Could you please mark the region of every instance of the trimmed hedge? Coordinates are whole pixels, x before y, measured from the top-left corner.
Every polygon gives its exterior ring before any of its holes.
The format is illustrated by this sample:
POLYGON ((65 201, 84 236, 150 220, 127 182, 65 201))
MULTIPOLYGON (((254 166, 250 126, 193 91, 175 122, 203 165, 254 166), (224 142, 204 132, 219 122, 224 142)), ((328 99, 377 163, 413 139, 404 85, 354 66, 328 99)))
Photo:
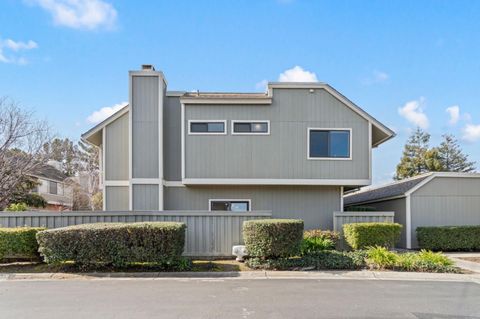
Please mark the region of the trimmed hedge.
POLYGON ((39 259, 38 248, 38 244, 36 240, 36 233, 43 230, 46 228, 22 227, 16 228, 0 228, 0 259, 10 258, 33 259, 39 259))
POLYGON ((302 220, 288 219, 266 219, 262 220, 252 220, 243 222, 243 235, 245 244, 250 257, 272 258, 288 257, 300 254, 300 247, 302 242, 304 222, 302 220))
POLYGON ((133 263, 153 263, 167 267, 174 267, 180 262, 184 247, 186 224, 173 222, 143 222, 139 223, 102 223, 78 225, 43 231, 36 234, 39 245, 39 251, 47 263, 60 263, 73 260, 79 266, 106 266, 123 267, 133 263))
POLYGON ((402 225, 395 223, 371 222, 373 223, 358 223, 344 224, 343 226, 344 236, 346 241, 354 250, 363 249, 370 247, 378 246, 392 248, 399 240, 402 228, 402 225))
POLYGON ((430 227, 418 227, 416 230, 418 243, 420 248, 437 251, 480 251, 480 225, 477 226, 452 226, 430 227))

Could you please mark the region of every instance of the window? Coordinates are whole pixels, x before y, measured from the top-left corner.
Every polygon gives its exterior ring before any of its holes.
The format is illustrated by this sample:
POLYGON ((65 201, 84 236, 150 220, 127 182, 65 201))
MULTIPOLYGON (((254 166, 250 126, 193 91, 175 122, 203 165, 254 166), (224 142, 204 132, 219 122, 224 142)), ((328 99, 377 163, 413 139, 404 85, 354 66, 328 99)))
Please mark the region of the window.
POLYGON ((49 193, 52 194, 56 195, 58 193, 57 186, 57 182, 50 181, 49 184, 49 193))
POLYGON ((226 134, 226 121, 189 121, 189 134, 192 135, 213 134, 226 134))
POLYGON ((269 121, 232 121, 232 135, 266 135, 270 134, 270 125, 269 121))
POLYGON ((308 128, 308 159, 351 159, 351 129, 320 129, 308 128))
POLYGON ((229 200, 217 199, 213 199, 209 201, 210 212, 211 211, 224 211, 243 212, 250 211, 251 201, 249 200, 229 200))

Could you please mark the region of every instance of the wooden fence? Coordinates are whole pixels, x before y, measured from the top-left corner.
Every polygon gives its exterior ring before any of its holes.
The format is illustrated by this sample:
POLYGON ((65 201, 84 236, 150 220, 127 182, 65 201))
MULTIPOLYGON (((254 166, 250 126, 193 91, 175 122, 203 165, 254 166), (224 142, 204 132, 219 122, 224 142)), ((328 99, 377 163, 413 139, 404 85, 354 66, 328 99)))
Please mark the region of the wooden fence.
POLYGON ((0 212, 0 227, 18 227, 25 226, 55 228, 81 224, 94 223, 127 222, 162 221, 173 221, 184 222, 187 226, 184 256, 201 256, 220 257, 231 256, 231 250, 233 245, 243 244, 242 228, 243 222, 247 220, 270 218, 272 213, 268 211, 234 212, 186 211, 161 211, 95 212, 0 212))
POLYGON ((355 223, 376 222, 385 222, 394 223, 394 212, 334 212, 334 218, 333 222, 334 226, 334 230, 340 233, 342 238, 338 247, 345 250, 348 246, 343 238, 343 224, 355 223))

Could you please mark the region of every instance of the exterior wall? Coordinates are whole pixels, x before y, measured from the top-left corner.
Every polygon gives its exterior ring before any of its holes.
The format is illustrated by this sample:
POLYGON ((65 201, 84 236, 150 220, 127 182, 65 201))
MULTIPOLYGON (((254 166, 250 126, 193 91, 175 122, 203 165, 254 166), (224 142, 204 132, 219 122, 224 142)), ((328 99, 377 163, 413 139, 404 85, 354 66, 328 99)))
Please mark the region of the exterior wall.
POLYGON ((133 185, 133 210, 159 210, 159 185, 137 184, 139 185, 133 185))
POLYGON ((181 181, 181 106, 179 97, 171 97, 167 96, 165 100, 164 111, 164 122, 163 126, 164 132, 164 179, 168 181, 181 181))
POLYGON ((340 187, 313 186, 219 186, 197 186, 193 187, 165 187, 165 210, 209 210, 209 199, 251 199, 251 210, 257 211, 262 210, 272 211, 272 218, 296 218, 303 219, 305 223, 305 229, 313 229, 317 228, 326 229, 333 229, 333 212, 340 210, 340 187))
POLYGON ((154 76, 137 76, 132 76, 132 103, 130 111, 132 118, 132 178, 159 178, 159 124, 158 120, 159 104, 159 78, 154 76))
POLYGON ((38 178, 39 183, 36 193, 42 196, 46 200, 49 205, 41 210, 53 210, 58 211, 66 208, 71 209, 73 202, 73 196, 72 187, 64 184, 63 182, 57 182, 57 194, 50 194, 50 188, 49 190, 50 181, 48 180, 38 178))
POLYGON ((105 196, 104 200, 108 211, 117 211, 128 210, 129 208, 128 194, 129 190, 128 186, 105 186, 105 196))
POLYGON ((128 147, 129 122, 128 113, 122 116, 105 127, 105 179, 110 181, 117 180, 129 180, 128 171, 129 164, 128 147))
POLYGON ((418 247, 418 243, 416 237, 416 228, 420 226, 437 226, 460 225, 480 225, 480 178, 456 177, 436 177, 411 195, 412 243, 412 248, 418 247))
POLYGON ((398 199, 388 200, 380 202, 370 203, 364 205, 374 207, 378 211, 394 211, 394 222, 403 225, 400 241, 397 246, 401 248, 406 248, 406 198, 400 198, 398 199))
POLYGON ((323 89, 315 89, 313 93, 306 89, 274 89, 272 105, 185 105, 185 178, 221 178, 316 179, 356 179, 369 180, 369 149, 369 122, 360 116, 323 89), (352 128, 352 160, 307 160, 307 127, 318 128, 352 128), (188 135, 188 120, 227 120, 227 135, 188 135), (231 120, 270 120, 270 135, 231 135, 231 120))

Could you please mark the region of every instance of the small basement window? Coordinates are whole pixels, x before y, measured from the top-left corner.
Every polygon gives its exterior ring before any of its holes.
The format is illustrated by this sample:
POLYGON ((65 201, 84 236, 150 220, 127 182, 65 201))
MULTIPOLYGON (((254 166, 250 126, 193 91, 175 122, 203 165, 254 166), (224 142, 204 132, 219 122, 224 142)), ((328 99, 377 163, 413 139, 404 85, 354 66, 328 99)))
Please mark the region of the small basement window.
POLYGON ((189 134, 226 134, 226 121, 189 121, 189 134))
POLYGON ((269 121, 232 121, 232 135, 266 135, 270 134, 270 125, 269 121))
POLYGON ((324 129, 308 128, 308 159, 351 159, 351 129, 324 129))
POLYGON ((209 201, 209 205, 210 211, 222 211, 243 212, 250 211, 251 205, 251 201, 249 200, 231 200, 215 199, 209 201))

